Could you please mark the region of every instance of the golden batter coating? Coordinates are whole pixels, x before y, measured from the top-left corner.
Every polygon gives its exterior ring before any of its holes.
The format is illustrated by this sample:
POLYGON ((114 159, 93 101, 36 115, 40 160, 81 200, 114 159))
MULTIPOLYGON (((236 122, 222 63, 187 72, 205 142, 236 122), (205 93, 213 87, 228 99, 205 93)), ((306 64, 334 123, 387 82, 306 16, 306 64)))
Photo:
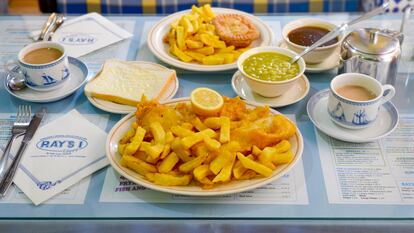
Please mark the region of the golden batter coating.
POLYGON ((252 42, 260 37, 260 33, 254 24, 250 20, 243 16, 238 14, 224 14, 220 15, 217 15, 212 21, 216 29, 216 31, 219 36, 221 40, 225 41, 227 46, 233 45, 236 47, 245 47, 249 46, 252 42))

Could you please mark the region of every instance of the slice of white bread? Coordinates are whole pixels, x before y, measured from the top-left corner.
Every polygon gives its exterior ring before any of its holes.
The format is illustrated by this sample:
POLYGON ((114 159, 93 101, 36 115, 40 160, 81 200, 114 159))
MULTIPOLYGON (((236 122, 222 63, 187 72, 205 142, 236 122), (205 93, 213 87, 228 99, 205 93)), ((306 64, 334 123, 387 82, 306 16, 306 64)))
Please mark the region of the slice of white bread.
POLYGON ((164 93, 176 78, 175 70, 165 68, 157 64, 146 62, 131 62, 114 59, 110 59, 105 62, 100 73, 95 76, 95 78, 86 84, 84 91, 86 95, 100 99, 106 100, 121 104, 135 106, 141 99, 142 95, 144 95, 149 99, 153 99, 158 100, 164 93))

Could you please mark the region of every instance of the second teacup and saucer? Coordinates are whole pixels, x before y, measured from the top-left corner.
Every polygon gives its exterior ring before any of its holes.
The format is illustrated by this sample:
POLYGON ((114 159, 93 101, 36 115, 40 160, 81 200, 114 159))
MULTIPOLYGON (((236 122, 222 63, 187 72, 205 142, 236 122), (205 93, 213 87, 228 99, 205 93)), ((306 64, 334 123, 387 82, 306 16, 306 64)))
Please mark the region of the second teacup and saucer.
POLYGON ((7 76, 4 83, 6 90, 15 97, 26 101, 43 103, 56 101, 66 97, 73 93, 78 89, 86 82, 88 74, 88 68, 83 62, 75 58, 67 56, 63 46, 54 42, 38 42, 27 45, 19 52, 17 61, 10 61, 6 64, 7 76), (24 81, 25 88, 19 90, 15 90, 10 87, 10 80, 15 78, 19 75, 24 81))
POLYGON ((395 93, 394 89, 389 85, 382 86, 377 80, 366 75, 354 73, 348 73, 337 76, 333 79, 331 84, 331 88, 320 91, 311 97, 307 105, 307 110, 309 118, 318 129, 324 133, 334 138, 344 141, 357 143, 370 142, 384 137, 391 133, 398 125, 399 117, 396 107, 389 101, 395 93), (339 87, 347 87, 348 83, 351 88, 353 84, 362 85, 366 88, 373 90, 374 98, 367 100, 353 100, 338 94, 339 87))

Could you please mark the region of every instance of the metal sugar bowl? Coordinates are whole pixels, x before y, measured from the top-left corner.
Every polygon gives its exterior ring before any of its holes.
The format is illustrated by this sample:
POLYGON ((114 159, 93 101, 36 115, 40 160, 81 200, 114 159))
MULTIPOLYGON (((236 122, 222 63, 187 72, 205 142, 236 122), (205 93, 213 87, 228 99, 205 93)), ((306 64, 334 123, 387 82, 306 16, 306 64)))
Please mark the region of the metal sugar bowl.
POLYGON ((340 62, 338 72, 339 74, 352 72, 365 74, 375 78, 383 84, 389 84, 394 85, 397 73, 398 62, 401 54, 401 43, 403 39, 402 33, 386 30, 382 30, 371 28, 364 28, 362 29, 357 29, 353 31, 345 37, 341 45, 340 62))

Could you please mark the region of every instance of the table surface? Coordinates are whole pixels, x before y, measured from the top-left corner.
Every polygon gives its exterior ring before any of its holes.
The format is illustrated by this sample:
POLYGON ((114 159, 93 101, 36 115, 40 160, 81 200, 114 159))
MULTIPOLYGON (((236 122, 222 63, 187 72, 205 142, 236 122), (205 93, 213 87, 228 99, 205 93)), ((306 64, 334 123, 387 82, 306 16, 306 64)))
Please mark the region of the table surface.
MULTIPOLYGON (((51 204, 35 206, 31 204, 12 204, 4 203, 0 204, 0 219, 169 219, 245 219, 268 220, 280 219, 325 220, 346 219, 401 220, 414 219, 414 205, 389 205, 329 204, 326 192, 314 127, 306 114, 306 104, 310 97, 317 92, 328 87, 330 81, 336 74, 335 70, 325 73, 307 74, 311 84, 310 92, 306 98, 296 104, 276 109, 284 114, 294 114, 299 128, 305 140, 305 147, 303 155, 303 163, 309 204, 303 205, 295 205, 291 204, 277 205, 242 204, 211 204, 123 203, 103 203, 99 201, 102 188, 107 169, 103 169, 95 173, 92 177, 84 203, 76 205, 55 205, 51 204)), ((231 87, 231 77, 234 72, 202 73, 182 71, 178 70, 180 86, 176 97, 188 96, 192 89, 202 86, 212 88, 227 96, 237 96, 231 87)), ((108 114, 91 105, 85 97, 82 88, 74 94, 57 102, 45 104, 30 103, 35 111, 45 105, 51 113, 64 113, 74 109, 83 114, 108 114)), ((146 35, 144 31, 146 23, 155 22, 161 18, 156 16, 138 17, 130 17, 108 16, 113 20, 129 20, 135 22, 133 29, 133 38, 124 43, 128 46, 127 53, 119 58, 130 60, 135 60, 142 49, 147 49, 145 45, 146 35)), ((408 68, 399 73, 396 83, 397 93, 393 101, 401 114, 414 114, 414 103, 413 99, 414 81, 412 71, 408 68)), ((1 84, 0 91, 0 113, 9 113, 16 112, 17 106, 28 103, 10 96, 1 84)), ((41 24, 45 18, 44 16, 2 16, 0 21, 11 21, 27 25, 35 21, 41 24)), ((288 22, 304 16, 296 15, 259 16, 267 22, 278 22, 280 28, 288 22)), ((313 16, 337 21, 344 21, 355 16, 346 14, 330 14, 313 16)), ((400 15, 383 15, 372 20, 379 25, 386 24, 392 20, 396 21, 400 20, 400 15)), ((122 115, 110 114, 107 132, 120 119, 122 115)), ((95 64, 87 64, 92 72, 96 72, 95 64)), ((402 61, 402 66, 408 66, 410 61, 402 61)), ((275 31, 276 37, 280 40, 280 31, 275 31)), ((0 83, 2 83, 5 75, 1 74, 0 83)), ((409 37, 404 40, 414 40, 409 37)), ((411 22, 410 29, 414 29, 411 22)), ((0 31, 0 38, 4 32, 0 31)), ((105 49, 96 53, 103 53, 105 49)))

